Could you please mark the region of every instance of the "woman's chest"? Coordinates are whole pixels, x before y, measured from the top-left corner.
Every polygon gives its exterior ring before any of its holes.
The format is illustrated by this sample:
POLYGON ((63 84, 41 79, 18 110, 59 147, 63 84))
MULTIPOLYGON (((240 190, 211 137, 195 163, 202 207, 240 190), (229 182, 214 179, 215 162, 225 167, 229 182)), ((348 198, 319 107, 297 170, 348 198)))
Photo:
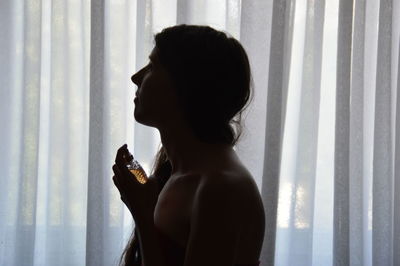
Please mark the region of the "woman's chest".
POLYGON ((190 230, 190 217, 193 201, 197 187, 198 182, 194 182, 194 180, 187 179, 185 180, 177 178, 178 179, 173 178, 166 183, 159 195, 154 214, 154 222, 156 227, 172 240, 184 247, 187 242, 190 230))

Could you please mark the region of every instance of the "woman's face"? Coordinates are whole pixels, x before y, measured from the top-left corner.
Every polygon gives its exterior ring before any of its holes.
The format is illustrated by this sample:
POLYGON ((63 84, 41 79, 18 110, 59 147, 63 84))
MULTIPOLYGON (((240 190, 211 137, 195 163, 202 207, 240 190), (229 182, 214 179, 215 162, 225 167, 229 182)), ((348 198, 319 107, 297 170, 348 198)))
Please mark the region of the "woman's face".
POLYGON ((176 108, 176 93, 170 77, 164 66, 161 65, 158 54, 158 49, 155 47, 152 51, 149 57, 150 62, 131 77, 132 82, 137 85, 138 89, 137 89, 135 101, 135 110, 134 112, 135 120, 142 124, 155 127, 171 118, 171 112, 173 108, 176 108))

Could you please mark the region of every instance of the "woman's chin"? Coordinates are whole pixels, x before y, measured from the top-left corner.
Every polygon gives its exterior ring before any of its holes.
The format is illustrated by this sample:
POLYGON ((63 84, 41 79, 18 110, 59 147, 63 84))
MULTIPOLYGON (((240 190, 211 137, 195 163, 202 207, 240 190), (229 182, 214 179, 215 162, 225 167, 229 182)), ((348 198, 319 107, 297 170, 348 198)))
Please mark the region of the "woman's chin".
POLYGON ((137 122, 144 125, 146 124, 145 121, 145 120, 139 109, 136 107, 135 106, 134 113, 134 118, 136 121, 137 122))
POLYGON ((135 107, 133 115, 135 120, 136 120, 138 123, 140 119, 139 116, 141 115, 139 115, 136 107, 135 107))

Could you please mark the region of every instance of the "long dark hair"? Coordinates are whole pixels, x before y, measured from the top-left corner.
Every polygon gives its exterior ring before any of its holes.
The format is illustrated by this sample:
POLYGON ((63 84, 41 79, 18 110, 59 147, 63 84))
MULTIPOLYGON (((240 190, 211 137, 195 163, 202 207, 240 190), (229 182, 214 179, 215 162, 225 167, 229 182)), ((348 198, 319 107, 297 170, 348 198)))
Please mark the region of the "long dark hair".
MULTIPOLYGON (((237 40, 223 32, 214 29, 208 26, 188 25, 183 24, 164 29, 155 35, 155 44, 158 49, 161 63, 169 73, 175 85, 180 106, 187 122, 197 137, 202 141, 208 143, 225 143, 234 146, 240 138, 243 128, 242 123, 242 113, 248 106, 250 97, 253 98, 252 89, 253 85, 248 57, 243 47, 237 40)), ((156 155, 152 170, 150 175, 156 176, 159 183, 159 193, 171 174, 172 166, 162 145, 156 155)), ((141 266, 142 261, 136 226, 121 257, 120 264, 127 266, 141 266)))

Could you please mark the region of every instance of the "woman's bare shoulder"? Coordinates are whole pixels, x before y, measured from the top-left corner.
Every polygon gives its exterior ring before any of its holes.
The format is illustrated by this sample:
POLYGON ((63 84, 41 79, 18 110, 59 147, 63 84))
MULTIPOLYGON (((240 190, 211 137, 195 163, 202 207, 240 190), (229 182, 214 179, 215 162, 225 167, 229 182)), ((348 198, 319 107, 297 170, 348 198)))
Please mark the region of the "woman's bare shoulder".
POLYGON ((238 168, 224 169, 216 169, 213 171, 204 172, 201 176, 201 181, 199 185, 198 189, 206 189, 209 191, 214 191, 217 193, 221 193, 221 196, 231 193, 242 202, 248 204, 260 197, 259 191, 256 183, 252 175, 246 168, 242 167, 238 168))

